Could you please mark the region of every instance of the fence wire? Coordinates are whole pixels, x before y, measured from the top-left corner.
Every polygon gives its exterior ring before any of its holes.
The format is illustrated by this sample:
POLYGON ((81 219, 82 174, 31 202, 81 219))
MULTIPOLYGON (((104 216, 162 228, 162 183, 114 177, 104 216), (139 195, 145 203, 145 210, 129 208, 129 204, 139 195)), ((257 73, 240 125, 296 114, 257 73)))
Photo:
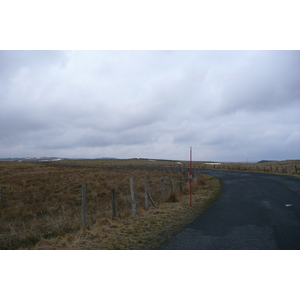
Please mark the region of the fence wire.
MULTIPOLYGON (((61 200, 63 206, 59 210, 59 212, 64 214, 61 217, 74 213, 78 214, 78 216, 69 218, 64 220, 43 225, 37 227, 39 228, 32 228, 16 232, 21 229, 11 227, 11 230, 16 231, 13 233, 4 233, 0 235, 0 247, 2 250, 1 242, 8 240, 12 240, 20 236, 25 236, 31 233, 37 233, 42 236, 49 233, 43 233, 42 231, 49 228, 54 227, 54 228, 66 223, 78 221, 77 225, 72 224, 75 230, 78 226, 82 227, 82 223, 80 221, 82 218, 80 206, 81 206, 81 189, 77 187, 72 187, 67 190, 79 193, 76 200, 72 204, 68 203, 66 207, 61 200), (69 207, 68 205, 73 205, 73 207, 69 207)), ((13 204, 22 198, 26 201, 30 197, 34 195, 34 200, 33 204, 20 204, 13 206, 14 210, 19 212, 37 203, 42 204, 37 199, 47 195, 48 200, 57 195, 52 195, 56 193, 58 194, 66 192, 66 189, 52 190, 45 190, 37 195, 37 192, 28 191, 12 193, 13 192, 5 193, 6 189, 2 187, 1 192, 0 211, 0 215, 5 214, 7 208, 11 208, 9 205, 11 200, 13 204), (15 197, 21 197, 18 199, 15 197)), ((92 225, 101 217, 112 218, 112 206, 110 193, 110 189, 104 199, 96 199, 89 194, 96 191, 102 186, 95 184, 87 184, 87 210, 88 226, 92 225)), ((119 190, 116 194, 117 212, 117 217, 122 218, 125 214, 126 217, 131 215, 131 201, 129 183, 122 182, 117 185, 119 190)), ((162 198, 160 190, 160 179, 148 178, 148 190, 155 202, 161 202, 162 198)), ((139 178, 139 185, 135 193, 137 206, 145 208, 144 178, 139 178)), ((169 178, 165 178, 165 192, 168 193, 171 189, 169 185, 169 178)), ((179 180, 173 180, 173 189, 179 188, 179 180)), ((19 222, 27 222, 26 219, 22 220, 22 214, 19 222)), ((40 206, 42 207, 38 209, 43 209, 47 210, 47 207, 40 206)), ((183 168, 177 168, 176 171, 181 171, 183 168)), ((46 214, 45 218, 52 216, 46 214)), ((180 177, 184 178, 187 176, 182 176, 180 177)), ((24 223, 21 225, 26 227, 24 223)), ((29 235, 27 239, 31 239, 29 235)), ((124 169, 124 166, 119 167, 124 169)), ((58 216, 53 216, 57 218, 58 216)))

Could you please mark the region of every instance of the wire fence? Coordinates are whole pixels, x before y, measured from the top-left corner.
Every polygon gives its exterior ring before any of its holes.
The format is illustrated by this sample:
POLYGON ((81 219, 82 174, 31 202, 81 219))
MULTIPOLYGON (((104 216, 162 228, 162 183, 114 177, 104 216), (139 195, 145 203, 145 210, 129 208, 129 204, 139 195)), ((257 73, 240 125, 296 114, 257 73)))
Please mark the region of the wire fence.
MULTIPOLYGON (((123 182, 114 188, 106 188, 105 192, 98 185, 82 183, 80 187, 72 187, 67 190, 63 189, 56 190, 52 189, 41 191, 24 191, 20 192, 6 191, 6 187, 0 187, 0 216, 1 220, 0 229, 0 249, 17 249, 35 243, 42 238, 46 238, 57 237, 68 233, 77 231, 82 228, 88 228, 94 224, 101 218, 119 218, 119 219, 132 217, 147 210, 151 207, 158 208, 161 203, 168 201, 174 201, 176 198, 170 198, 171 193, 183 193, 187 192, 188 173, 184 172, 178 172, 176 177, 166 176, 168 177, 149 178, 145 176, 138 178, 131 178, 128 183, 123 182), (69 195, 73 195, 71 200, 69 195)), ((175 171, 182 171, 181 167, 175 171)))
MULTIPOLYGON (((240 171, 259 172, 273 173, 284 174, 300 174, 300 161, 287 160, 287 161, 270 162, 250 163, 223 163, 225 162, 220 163, 194 162, 193 165, 193 170, 198 169, 209 169, 232 170, 240 171)), ((53 165, 69 166, 92 167, 96 168, 100 166, 110 168, 132 168, 164 170, 174 170, 184 172, 188 172, 189 168, 188 163, 183 162, 171 163, 163 163, 148 165, 150 164, 144 165, 141 163, 140 165, 134 164, 128 164, 120 165, 111 163, 107 163, 95 164, 92 162, 81 163, 75 162, 70 162, 62 160, 64 161, 52 162, 43 162, 44 164, 53 165)))
POLYGON ((258 172, 268 173, 281 174, 287 174, 291 175, 296 174, 296 175, 300 173, 300 165, 294 164, 269 164, 263 163, 262 164, 256 163, 254 164, 248 163, 205 163, 198 166, 202 169, 208 169, 231 170, 237 171, 258 172))

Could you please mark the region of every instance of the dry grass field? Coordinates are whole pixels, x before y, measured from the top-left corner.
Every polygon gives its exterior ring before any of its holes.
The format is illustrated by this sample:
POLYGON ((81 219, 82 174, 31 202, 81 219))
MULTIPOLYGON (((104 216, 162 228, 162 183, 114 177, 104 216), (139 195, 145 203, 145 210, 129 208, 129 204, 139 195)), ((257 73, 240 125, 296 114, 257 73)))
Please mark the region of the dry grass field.
MULTIPOLYGON (((211 177, 202 175, 194 180, 195 207, 189 210, 188 201, 188 192, 187 173, 178 171, 134 168, 135 164, 140 165, 142 160, 135 160, 120 162, 119 167, 112 167, 112 163, 116 164, 116 160, 85 160, 81 161, 62 161, 55 164, 48 164, 17 162, 0 162, 0 187, 1 191, 0 210, 0 249, 150 249, 165 239, 177 229, 203 210, 219 189, 218 181, 211 177), (82 207, 81 202, 82 198, 81 185, 84 181, 87 185, 87 228, 83 229, 81 217, 82 207), (152 207, 145 209, 144 176, 147 177, 148 190, 159 209, 152 207), (129 180, 134 177, 134 191, 137 204, 137 216, 131 217, 131 198, 129 180), (115 189, 117 205, 117 216, 113 220, 111 205, 111 189, 115 189), (166 197, 166 202, 162 204, 162 193, 161 180, 162 176, 164 178, 166 197), (136 237, 141 229, 142 236, 136 237), (172 194, 170 178, 174 192, 172 194), (132 168, 124 168, 128 164, 132 168), (120 242, 122 236, 124 240, 120 242)), ((151 162, 147 165, 162 166, 178 166, 177 162, 151 162)))
POLYGON ((283 161, 263 161, 256 163, 228 163, 212 164, 208 164, 204 162, 196 162, 197 167, 204 169, 210 169, 233 170, 240 171, 261 172, 279 174, 283 174, 292 175, 296 176, 300 174, 300 160, 287 160, 283 161))
MULTIPOLYGON (((300 174, 300 160, 286 160, 282 161, 263 161, 255 163, 221 162, 214 165, 214 162, 198 161, 193 161, 193 168, 206 169, 236 170, 237 171, 264 172, 269 173, 280 174, 295 175, 300 174)), ((75 164, 83 166, 103 166, 112 167, 117 165, 120 166, 145 166, 154 167, 185 168, 189 168, 189 161, 156 160, 142 159, 117 159, 119 160, 112 159, 102 160, 83 160, 65 161, 63 160, 56 163, 61 164, 75 164)))

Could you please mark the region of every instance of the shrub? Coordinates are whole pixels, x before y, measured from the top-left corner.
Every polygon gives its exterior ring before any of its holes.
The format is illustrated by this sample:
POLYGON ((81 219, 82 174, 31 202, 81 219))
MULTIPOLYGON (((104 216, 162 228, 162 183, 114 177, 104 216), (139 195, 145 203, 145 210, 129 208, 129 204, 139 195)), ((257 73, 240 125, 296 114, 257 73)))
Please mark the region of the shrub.
POLYGON ((167 200, 167 202, 178 202, 178 200, 175 193, 173 192, 171 192, 168 197, 167 200))

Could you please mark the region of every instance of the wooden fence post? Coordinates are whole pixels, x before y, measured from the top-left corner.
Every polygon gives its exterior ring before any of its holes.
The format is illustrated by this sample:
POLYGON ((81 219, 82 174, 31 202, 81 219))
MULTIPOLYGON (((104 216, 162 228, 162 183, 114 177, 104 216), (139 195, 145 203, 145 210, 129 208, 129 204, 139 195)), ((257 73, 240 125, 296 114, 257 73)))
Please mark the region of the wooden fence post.
POLYGON ((170 185, 171 193, 173 193, 173 185, 171 177, 169 176, 170 185))
POLYGON ((148 191, 147 180, 147 176, 144 176, 144 181, 145 197, 145 209, 147 210, 149 209, 148 198, 148 191))
POLYGON ((161 180, 162 190, 162 202, 165 202, 166 198, 165 200, 165 193, 164 182, 164 178, 163 177, 159 180, 161 180))
POLYGON ((147 194, 149 198, 152 205, 156 208, 158 208, 158 207, 154 202, 149 192, 147 192, 147 194))
POLYGON ((136 202, 134 192, 134 178, 130 178, 130 190, 131 194, 132 206, 132 216, 135 216, 136 212, 136 202))
POLYGON ((88 227, 87 226, 86 217, 86 183, 82 183, 82 223, 84 228, 88 227))
POLYGON ((115 189, 111 189, 111 193, 112 209, 112 218, 115 218, 117 214, 117 208, 115 196, 115 189))
POLYGON ((2 189, 0 187, 0 203, 2 200, 2 189))
POLYGON ((180 178, 180 192, 182 192, 182 179, 183 175, 181 173, 180 178))

